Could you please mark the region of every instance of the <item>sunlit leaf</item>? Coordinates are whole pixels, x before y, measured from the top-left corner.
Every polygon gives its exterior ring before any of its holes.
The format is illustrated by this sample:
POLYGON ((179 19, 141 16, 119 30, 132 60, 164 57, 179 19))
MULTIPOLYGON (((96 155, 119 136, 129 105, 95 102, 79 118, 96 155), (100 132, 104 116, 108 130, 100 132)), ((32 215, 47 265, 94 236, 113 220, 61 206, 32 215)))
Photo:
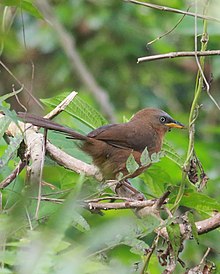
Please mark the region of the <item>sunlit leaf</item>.
POLYGON ((144 165, 142 166, 146 165, 146 166, 151 163, 151 160, 149 154, 147 146, 142 153, 140 159, 141 165, 144 165))
POLYGON ((182 167, 184 163, 184 160, 183 159, 175 150, 168 142, 164 142, 163 147, 164 153, 165 151, 165 156, 175 163, 179 166, 182 167))
MULTIPOLYGON (((102 126, 107 123, 106 119, 93 107, 91 106, 78 96, 76 96, 70 104, 65 108, 65 112, 66 112, 70 115, 79 120, 93 129, 102 126)), ((46 99, 41 99, 42 102, 46 105, 53 108, 57 106, 59 104, 65 99, 68 94, 64 93, 58 96, 46 99)))
POLYGON ((126 168, 130 174, 134 173, 139 167, 139 166, 134 157, 133 154, 130 154, 130 155, 127 160, 126 163, 126 168))
POLYGON ((220 211, 220 203, 216 200, 204 194, 195 192, 191 192, 187 191, 189 192, 185 192, 181 200, 180 204, 183 206, 184 206, 195 209, 199 212, 202 213, 209 213, 215 211, 215 210, 220 211))

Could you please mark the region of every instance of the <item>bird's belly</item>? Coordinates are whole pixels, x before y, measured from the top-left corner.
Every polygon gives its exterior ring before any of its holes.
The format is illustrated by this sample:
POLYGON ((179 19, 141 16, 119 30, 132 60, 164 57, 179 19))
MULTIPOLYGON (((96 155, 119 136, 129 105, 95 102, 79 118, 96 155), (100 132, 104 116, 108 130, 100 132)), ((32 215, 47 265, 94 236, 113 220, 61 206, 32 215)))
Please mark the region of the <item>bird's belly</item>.
MULTIPOLYGON (((135 151, 131 149, 119 148, 114 147, 104 142, 95 139, 96 145, 85 143, 82 148, 85 152, 89 154, 93 159, 93 163, 99 168, 105 180, 115 180, 121 172, 122 173, 124 177, 128 175, 128 171, 126 167, 126 164, 127 160, 131 153, 132 153, 137 163, 140 165, 140 160, 141 152, 135 151), (98 146, 97 147, 97 142, 99 142, 98 146), (98 147, 99 149, 96 148, 98 147)), ((142 166, 136 170, 133 174, 130 174, 128 178, 132 178, 137 176, 143 172, 149 166, 145 167, 142 166)))

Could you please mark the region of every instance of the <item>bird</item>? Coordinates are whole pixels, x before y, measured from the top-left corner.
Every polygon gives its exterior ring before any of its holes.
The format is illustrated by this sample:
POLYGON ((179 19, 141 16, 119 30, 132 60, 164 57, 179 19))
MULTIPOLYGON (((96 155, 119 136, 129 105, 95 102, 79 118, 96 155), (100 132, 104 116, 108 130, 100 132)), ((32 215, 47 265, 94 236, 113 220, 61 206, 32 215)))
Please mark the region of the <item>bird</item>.
POLYGON ((25 113, 18 113, 18 117, 22 119, 25 123, 30 123, 36 126, 64 133, 68 136, 68 138, 81 141, 79 145, 80 149, 92 157, 94 165, 98 167, 105 181, 106 180, 116 180, 121 173, 126 179, 136 177, 145 171, 150 165, 144 166, 141 165, 141 156, 146 147, 150 156, 154 153, 159 153, 161 150, 165 134, 173 128, 184 128, 183 124, 175 120, 167 113, 161 109, 153 108, 144 108, 136 113, 128 122, 104 125, 92 131, 86 135, 81 134, 70 128, 57 123, 45 118, 33 114, 25 113), (126 163, 131 153, 139 167, 133 173, 129 174, 126 163))

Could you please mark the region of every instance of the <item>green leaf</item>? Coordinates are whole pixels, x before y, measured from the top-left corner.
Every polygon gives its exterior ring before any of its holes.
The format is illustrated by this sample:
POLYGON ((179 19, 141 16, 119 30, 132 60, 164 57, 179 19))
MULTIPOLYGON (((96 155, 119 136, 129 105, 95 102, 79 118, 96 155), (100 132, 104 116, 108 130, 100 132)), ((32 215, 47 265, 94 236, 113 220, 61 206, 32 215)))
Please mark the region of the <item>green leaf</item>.
POLYGON ((146 193, 148 193, 152 195, 154 197, 160 197, 166 191, 167 187, 170 183, 172 180, 170 176, 166 171, 166 169, 160 166, 156 165, 152 165, 146 172, 140 175, 141 179, 144 180, 146 187, 146 193))
MULTIPOLYGON (((5 264, 12 266, 15 264, 16 258, 16 253, 15 251, 5 250, 3 251, 5 252, 1 252, 0 255, 0 261, 4 263, 5 264)), ((4 273, 12 273, 10 272, 2 272, 2 268, 0 272, 1 274, 4 273)))
POLYGON ((0 169, 7 165, 7 164, 12 158, 16 156, 18 147, 19 147, 23 139, 23 137, 22 135, 18 135, 13 138, 10 139, 11 141, 6 150, 4 154, 0 160, 0 169))
POLYGON ((90 227, 88 223, 83 216, 78 213, 79 212, 73 211, 73 226, 78 229, 78 230, 82 232, 87 231, 91 230, 90 229, 90 227))
POLYGON ((7 116, 3 116, 5 117, 0 118, 0 138, 3 136, 11 121, 7 116))
POLYGON ((133 154, 130 154, 130 155, 127 160, 126 163, 126 169, 128 170, 129 174, 133 174, 139 167, 139 166, 134 157, 133 154))
POLYGON ((199 240, 197 228, 195 224, 194 217, 192 212, 188 211, 187 214, 188 221, 191 227, 191 230, 193 238, 196 240, 197 244, 199 244, 199 240))
POLYGON ((149 247, 143 240, 140 240, 136 238, 132 238, 132 239, 128 237, 126 237, 125 241, 124 239, 124 244, 127 245, 131 247, 130 251, 134 254, 141 255, 139 256, 144 256, 146 253, 146 249, 150 248, 149 247))
MULTIPOLYGON (((5 115, 6 117, 11 119, 18 127, 19 129, 20 127, 18 123, 18 118, 16 113, 13 109, 11 112, 10 107, 10 105, 4 101, 1 101, 4 99, 1 99, 5 96, 1 96, 3 97, 0 97, 0 111, 2 111, 5 115)), ((21 132, 23 131, 20 128, 21 132)))
POLYGON ((166 227, 170 242, 171 245, 174 253, 175 259, 177 260, 180 247, 181 243, 181 236, 179 224, 175 224, 173 223, 167 226, 166 227))
MULTIPOLYGON (((65 108, 65 112, 66 112, 73 117, 79 120, 88 126, 93 129, 100 127, 108 123, 106 119, 94 108, 88 104, 82 99, 78 96, 76 96, 70 104, 65 108)), ((68 93, 64 93, 60 95, 59 96, 46 99, 41 99, 42 102, 46 105, 52 108, 56 107, 59 104, 68 96, 68 93)))
POLYGON ((200 213, 203 213, 208 214, 211 212, 216 211, 214 210, 220 211, 220 203, 219 203, 214 199, 204 194, 194 192, 186 191, 183 196, 180 202, 180 205, 195 209, 196 210, 200 213))
POLYGON ((22 0, 2 0, 0 4, 7 6, 14 6, 23 10, 27 12, 33 16, 40 19, 43 19, 43 17, 42 15, 36 7, 30 2, 22 0))
POLYGON ((141 219, 137 219, 136 223, 137 225, 137 229, 141 234, 146 236, 147 235, 152 232, 161 225, 161 221, 160 220, 157 216, 150 214, 141 219))
POLYGON ((152 163, 156 163, 159 162, 162 157, 164 157, 164 153, 161 151, 157 153, 156 152, 151 155, 151 161, 152 163))
POLYGON ((141 155, 140 160, 142 166, 146 166, 150 164, 151 162, 151 160, 149 154, 148 149, 146 146, 145 148, 141 155))
POLYGON ((163 145, 163 151, 165 152, 165 156, 171 160, 175 163, 180 167, 182 167, 184 163, 184 160, 183 159, 175 150, 169 143, 165 141, 163 145))

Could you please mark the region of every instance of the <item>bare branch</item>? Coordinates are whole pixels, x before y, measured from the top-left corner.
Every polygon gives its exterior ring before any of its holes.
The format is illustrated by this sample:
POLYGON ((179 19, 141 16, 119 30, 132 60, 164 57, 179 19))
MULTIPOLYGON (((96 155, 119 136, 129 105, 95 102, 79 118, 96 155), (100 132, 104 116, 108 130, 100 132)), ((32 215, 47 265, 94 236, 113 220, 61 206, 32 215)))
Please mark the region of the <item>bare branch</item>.
POLYGON ((95 177, 98 181, 101 181, 102 177, 98 169, 94 166, 86 163, 82 161, 71 156, 55 146, 48 141, 47 142, 46 147, 47 153, 50 157, 52 159, 58 164, 79 174, 83 173, 87 176, 91 176, 95 177))
POLYGON ((163 54, 153 55, 149 56, 141 57, 138 58, 137 63, 149 61, 159 60, 161 59, 182 57, 195 57, 196 55, 199 56, 211 56, 220 55, 220 50, 211 50, 209 51, 202 51, 198 52, 192 51, 172 52, 163 54))
POLYGON ((173 8, 168 7, 166 6, 162 6, 150 3, 142 2, 134 0, 124 0, 127 2, 143 6, 150 8, 151 8, 162 11, 175 13, 179 14, 183 14, 185 15, 194 17, 197 16, 197 18, 201 19, 205 20, 204 19, 212 21, 219 22, 220 24, 220 19, 209 16, 202 15, 200 14, 196 15, 195 13, 181 10, 173 8))
POLYGON ((3 189, 7 187, 20 173, 24 168, 26 165, 26 161, 20 161, 17 166, 11 173, 10 175, 3 180, 0 184, 0 189, 3 189))
POLYGON ((215 229, 220 227, 220 213, 218 213, 213 216, 207 219, 200 221, 196 222, 196 224, 197 230, 199 235, 207 233, 215 229))
MULTIPOLYGON (((215 215, 207 219, 201 221, 195 222, 198 234, 201 235, 207 233, 220 227, 220 213, 216 213, 215 215)), ((183 238, 185 239, 189 238, 189 232, 184 224, 180 224, 180 231, 183 238)), ((157 231, 163 238, 168 239, 168 235, 165 227, 163 227, 163 228, 157 231)))
POLYGON ((115 209, 113 210, 126 209, 138 209, 146 207, 151 207, 155 204, 156 200, 146 200, 144 201, 129 201, 121 202, 107 203, 91 202, 85 203, 85 207, 90 210, 108 210, 115 209))

